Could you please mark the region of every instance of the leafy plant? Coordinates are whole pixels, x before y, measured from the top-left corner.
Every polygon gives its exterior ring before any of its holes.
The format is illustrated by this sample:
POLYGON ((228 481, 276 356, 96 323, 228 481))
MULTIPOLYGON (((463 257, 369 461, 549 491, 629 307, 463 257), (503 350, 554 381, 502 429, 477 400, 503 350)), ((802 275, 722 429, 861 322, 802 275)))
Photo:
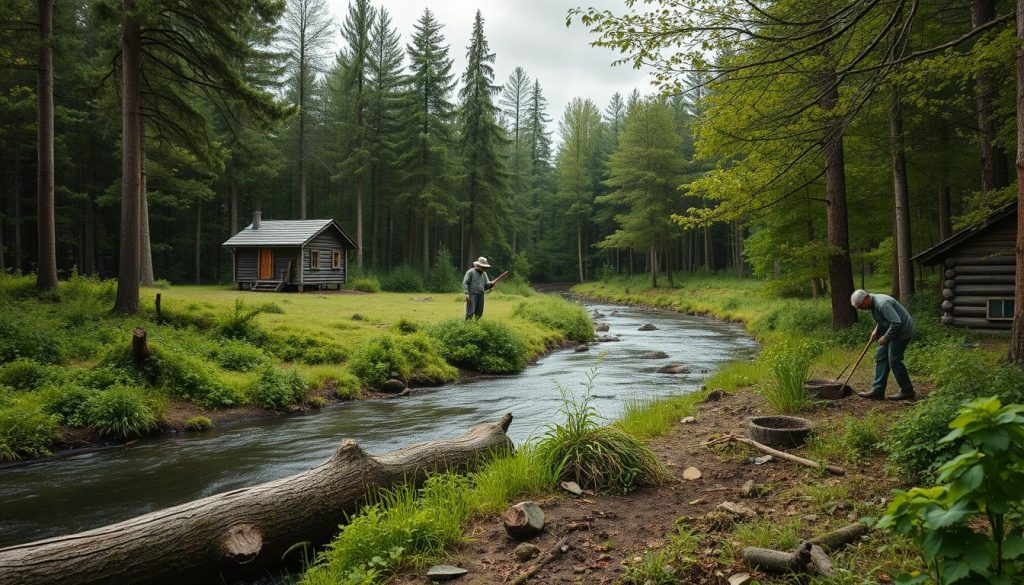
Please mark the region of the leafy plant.
POLYGON ((215 329, 221 336, 237 339, 245 339, 256 342, 263 342, 266 338, 266 334, 255 320, 258 315, 265 313, 284 313, 279 306, 272 303, 267 303, 253 307, 248 307, 240 297, 235 300, 234 310, 219 319, 215 329))
POLYGON ((15 461, 20 459, 50 455, 49 445, 57 436, 58 421, 56 416, 43 412, 37 399, 26 397, 14 400, 8 405, 0 408, 0 461, 15 461))
POLYGON ((676 531, 668 536, 668 541, 662 549, 646 552, 638 563, 626 565, 621 585, 680 585, 691 582, 686 576, 685 571, 696 564, 699 538, 684 527, 680 525, 676 531))
POLYGON ((763 357, 774 379, 762 388, 762 392, 770 408, 776 412, 789 414, 801 412, 809 407, 813 402, 805 390, 805 384, 809 378, 810 366, 815 354, 815 348, 811 343, 786 341, 776 344, 765 351, 763 357))
POLYGON ((113 368, 151 385, 162 389, 169 394, 206 406, 219 408, 232 406, 241 403, 242 399, 234 388, 230 387, 220 380, 215 371, 205 361, 187 354, 170 350, 157 343, 149 343, 150 356, 141 364, 135 364, 129 348, 118 347, 109 352, 102 360, 101 366, 113 368))
POLYGON ((408 265, 402 265, 397 267, 385 276, 380 283, 382 289, 386 291, 395 292, 419 292, 424 290, 425 288, 422 276, 419 270, 408 265))
POLYGON ((249 397, 253 403, 265 408, 275 410, 285 410, 293 404, 302 400, 308 388, 307 384, 295 370, 285 370, 270 366, 266 366, 261 369, 257 378, 249 389, 249 397))
POLYGON ((559 411, 565 418, 564 423, 549 425, 537 447, 539 456, 560 480, 573 480, 582 487, 596 490, 628 492, 639 486, 658 484, 668 477, 665 467, 644 443, 615 426, 600 426, 598 413, 591 403, 594 397, 592 391, 597 371, 596 365, 587 375, 583 395, 579 398, 560 388, 563 404, 559 411))
POLYGON ((269 362, 269 357, 263 350, 250 344, 238 341, 229 341, 217 346, 212 357, 220 367, 227 370, 243 372, 252 371, 269 362))
POLYGON ((448 319, 430 327, 428 331, 431 336, 439 341, 440 353, 450 363, 480 372, 494 374, 507 374, 519 372, 525 367, 529 351, 526 341, 508 326, 499 322, 456 319, 448 319))
POLYGON ((460 275, 453 263, 450 252, 443 246, 436 251, 433 265, 430 269, 427 277, 426 286, 428 291, 437 293, 452 292, 457 292, 460 288, 460 275))
POLYGON ((518 302, 512 314, 549 327, 563 333, 567 339, 577 341, 589 341, 594 335, 594 326, 586 311, 581 305, 567 302, 557 297, 545 297, 518 302))
POLYGON ((379 293, 381 290, 381 284, 376 277, 368 276, 354 279, 348 286, 350 289, 362 292, 371 293, 379 293))
POLYGON ((129 387, 120 386, 92 394, 85 407, 87 425, 101 435, 125 440, 142 436, 157 427, 157 412, 139 391, 129 387))
POLYGON ((458 373, 456 369, 447 364, 438 351, 437 342, 423 333, 404 335, 397 335, 393 333, 382 333, 368 339, 357 347, 349 361, 350 370, 368 387, 376 388, 392 377, 406 382, 415 381, 423 383, 441 383, 455 379, 458 373))
POLYGON ((45 384, 51 376, 51 370, 45 366, 27 358, 19 358, 0 367, 0 385, 5 385, 21 391, 34 390, 45 384))
POLYGON ((1024 484, 1024 405, 1003 406, 996 397, 978 399, 962 406, 958 417, 948 426, 952 429, 940 442, 949 444, 962 439, 967 443, 957 457, 943 464, 938 471, 939 486, 895 491, 893 500, 878 526, 913 538, 920 548, 930 574, 900 576, 897 582, 908 585, 933 581, 943 584, 987 583, 997 585, 1010 585, 1024 579, 1024 527, 1021 523, 1024 506, 1020 497, 1020 486, 1024 484), (987 530, 978 529, 977 516, 987 520, 987 530))
POLYGON ((185 422, 184 427, 186 431, 200 431, 207 430, 213 427, 213 421, 209 418, 205 416, 195 416, 185 422))

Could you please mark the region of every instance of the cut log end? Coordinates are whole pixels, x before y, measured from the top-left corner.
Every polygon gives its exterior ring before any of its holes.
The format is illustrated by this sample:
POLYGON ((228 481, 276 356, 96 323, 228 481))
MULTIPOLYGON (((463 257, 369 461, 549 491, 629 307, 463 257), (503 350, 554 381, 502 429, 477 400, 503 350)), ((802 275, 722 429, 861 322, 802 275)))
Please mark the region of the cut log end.
POLYGON ((502 430, 507 432, 513 419, 513 415, 511 413, 507 413, 500 419, 499 423, 498 423, 502 430))
POLYGON ((249 523, 243 523, 231 527, 221 536, 220 543, 221 554, 224 559, 240 564, 245 564, 255 559, 261 550, 263 545, 262 532, 257 526, 249 523))
POLYGON ((140 327, 133 328, 132 337, 131 349, 133 360, 136 364, 142 364, 147 360, 150 354, 147 343, 147 333, 145 329, 140 327))
POLYGON ((355 461, 366 460, 368 456, 354 439, 344 439, 339 446, 331 460, 332 462, 355 461))

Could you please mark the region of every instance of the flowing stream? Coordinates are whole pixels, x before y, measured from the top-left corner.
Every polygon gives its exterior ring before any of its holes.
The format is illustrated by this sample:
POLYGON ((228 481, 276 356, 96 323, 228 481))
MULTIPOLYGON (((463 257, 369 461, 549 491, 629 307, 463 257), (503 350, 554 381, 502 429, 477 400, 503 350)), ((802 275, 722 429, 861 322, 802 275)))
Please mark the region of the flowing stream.
POLYGON ((624 399, 684 394, 699 388, 705 379, 720 363, 753 355, 757 346, 736 325, 673 313, 594 304, 587 307, 606 315, 596 320, 610 325, 610 333, 622 340, 594 345, 589 352, 559 351, 546 356, 517 376, 478 379, 415 392, 409 398, 350 402, 303 414, 263 418, 209 431, 154 438, 123 447, 78 454, 0 470, 0 547, 90 529, 206 496, 287 476, 317 465, 329 457, 343 438, 354 438, 369 453, 381 453, 412 444, 459 435, 472 425, 498 420, 506 411, 515 415, 509 434, 516 443, 541 435, 547 424, 561 420, 559 387, 579 394, 586 373, 601 359, 593 390, 595 406, 602 415, 611 418, 620 415, 624 399), (680 375, 657 374, 654 370, 668 363, 686 364, 691 373, 680 375), (646 359, 640 356, 649 350, 668 353, 668 359, 646 359), (637 331, 645 322, 656 325, 656 331, 637 331))

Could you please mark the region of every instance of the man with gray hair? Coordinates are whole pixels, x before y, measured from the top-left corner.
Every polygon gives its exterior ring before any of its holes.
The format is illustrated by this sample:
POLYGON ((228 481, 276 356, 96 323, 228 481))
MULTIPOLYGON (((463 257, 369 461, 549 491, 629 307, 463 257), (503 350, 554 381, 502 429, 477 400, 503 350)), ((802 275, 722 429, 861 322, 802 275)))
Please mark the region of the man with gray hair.
POLYGON ((915 333, 914 322, 908 311, 895 299, 885 294, 870 294, 858 288, 851 296, 851 304, 859 310, 870 311, 876 324, 868 344, 877 339, 875 378, 870 392, 864 392, 857 394, 864 398, 880 400, 886 398, 885 391, 890 370, 900 389, 899 394, 887 397, 891 400, 915 400, 916 394, 903 360, 906 348, 915 333))
POLYGON ((484 293, 495 286, 483 269, 490 267, 486 257, 481 256, 474 262, 472 267, 465 273, 462 285, 465 296, 466 307, 465 316, 466 321, 473 318, 478 319, 482 317, 484 308, 484 293))

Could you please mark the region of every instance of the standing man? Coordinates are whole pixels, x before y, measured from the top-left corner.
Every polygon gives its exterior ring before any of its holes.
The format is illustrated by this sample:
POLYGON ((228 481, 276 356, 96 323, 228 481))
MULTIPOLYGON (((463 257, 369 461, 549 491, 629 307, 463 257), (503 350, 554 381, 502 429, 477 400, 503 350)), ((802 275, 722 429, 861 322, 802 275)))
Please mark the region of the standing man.
POLYGON ((484 308, 484 291, 491 289, 494 285, 490 280, 484 269, 490 267, 486 258, 482 256, 473 262, 473 267, 466 272, 462 284, 466 300, 466 308, 465 319, 468 320, 474 317, 478 319, 482 317, 484 308))
POLYGON ((895 299, 885 294, 870 294, 858 288, 851 296, 851 304, 859 310, 870 311, 876 324, 871 336, 870 341, 878 340, 876 360, 875 376, 871 391, 857 394, 864 398, 879 400, 886 398, 885 391, 890 369, 900 389, 899 394, 887 398, 891 400, 914 400, 916 395, 904 362, 904 352, 915 332, 914 322, 908 311, 895 299))

